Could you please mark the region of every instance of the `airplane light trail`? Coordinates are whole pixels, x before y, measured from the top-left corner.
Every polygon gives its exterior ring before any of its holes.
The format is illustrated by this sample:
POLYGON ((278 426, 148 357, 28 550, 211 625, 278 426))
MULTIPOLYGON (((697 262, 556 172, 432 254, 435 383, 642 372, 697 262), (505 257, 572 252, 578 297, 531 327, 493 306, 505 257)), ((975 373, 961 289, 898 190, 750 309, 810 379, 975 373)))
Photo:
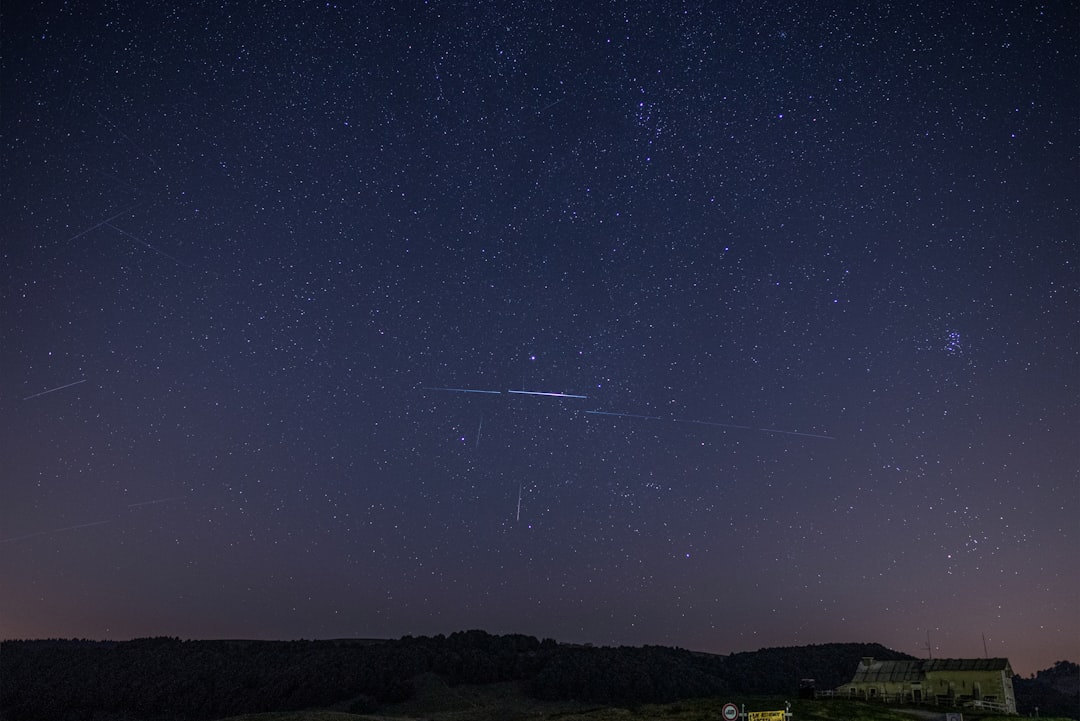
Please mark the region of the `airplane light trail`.
POLYGON ((448 392, 467 393, 490 394, 500 394, 503 392, 496 390, 470 389, 464 388, 442 387, 424 387, 423 390, 448 392))
POLYGON ((582 399, 587 399, 589 396, 555 392, 544 392, 520 390, 508 390, 507 393, 512 394, 527 395, 553 397, 582 399))
POLYGON ((87 379, 83 379, 53 388, 25 397, 21 400, 25 401, 55 392, 86 382, 87 379))

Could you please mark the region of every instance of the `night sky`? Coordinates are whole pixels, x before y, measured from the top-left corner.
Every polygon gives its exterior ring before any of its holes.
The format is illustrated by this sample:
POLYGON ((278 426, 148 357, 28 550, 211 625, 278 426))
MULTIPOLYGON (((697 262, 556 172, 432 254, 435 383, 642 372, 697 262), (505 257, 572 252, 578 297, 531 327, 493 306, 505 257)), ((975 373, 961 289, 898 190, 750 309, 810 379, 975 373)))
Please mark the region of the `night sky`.
POLYGON ((813 643, 872 640, 917 656, 953 657, 1006 656, 1023 675, 1080 654, 1080 175, 1078 157, 1080 10, 1071 2, 892 3, 740 2, 592 3, 145 3, 7 2, 3 13, 0 400, 0 637, 392 638, 475 628, 604 645, 662 644, 720 653, 813 643))

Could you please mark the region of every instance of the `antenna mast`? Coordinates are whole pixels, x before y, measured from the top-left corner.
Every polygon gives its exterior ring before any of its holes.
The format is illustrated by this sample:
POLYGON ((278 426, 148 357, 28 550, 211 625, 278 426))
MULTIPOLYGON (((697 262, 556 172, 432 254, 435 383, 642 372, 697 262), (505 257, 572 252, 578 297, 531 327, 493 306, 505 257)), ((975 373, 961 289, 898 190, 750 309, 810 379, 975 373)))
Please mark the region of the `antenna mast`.
POLYGON ((927 634, 925 650, 927 651, 929 660, 932 660, 932 648, 930 640, 930 632, 927 628, 927 634))

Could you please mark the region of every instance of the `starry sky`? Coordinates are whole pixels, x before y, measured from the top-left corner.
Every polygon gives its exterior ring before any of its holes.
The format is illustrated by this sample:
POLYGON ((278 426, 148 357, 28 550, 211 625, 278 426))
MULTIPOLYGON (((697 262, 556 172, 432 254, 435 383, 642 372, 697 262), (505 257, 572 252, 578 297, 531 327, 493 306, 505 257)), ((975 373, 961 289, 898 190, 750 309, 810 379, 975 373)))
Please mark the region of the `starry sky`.
POLYGON ((3 14, 0 409, 0 637, 336 638, 437 634, 472 628, 599 644, 663 644, 719 653, 835 641, 873 641, 923 657, 1008 656, 1020 674, 1080 656, 1080 337, 1077 5, 1068 2, 902 3, 619 2, 189 3, 7 2, 3 14))

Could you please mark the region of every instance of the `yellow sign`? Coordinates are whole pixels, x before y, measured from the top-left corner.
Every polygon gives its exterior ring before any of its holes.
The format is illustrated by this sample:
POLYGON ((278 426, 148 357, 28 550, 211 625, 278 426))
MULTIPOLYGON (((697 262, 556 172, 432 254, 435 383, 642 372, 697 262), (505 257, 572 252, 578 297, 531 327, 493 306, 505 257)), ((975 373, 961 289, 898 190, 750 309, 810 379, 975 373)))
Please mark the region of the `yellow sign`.
POLYGON ((772 711, 750 712, 748 714, 748 721, 785 721, 785 711, 781 710, 782 711, 772 711))

